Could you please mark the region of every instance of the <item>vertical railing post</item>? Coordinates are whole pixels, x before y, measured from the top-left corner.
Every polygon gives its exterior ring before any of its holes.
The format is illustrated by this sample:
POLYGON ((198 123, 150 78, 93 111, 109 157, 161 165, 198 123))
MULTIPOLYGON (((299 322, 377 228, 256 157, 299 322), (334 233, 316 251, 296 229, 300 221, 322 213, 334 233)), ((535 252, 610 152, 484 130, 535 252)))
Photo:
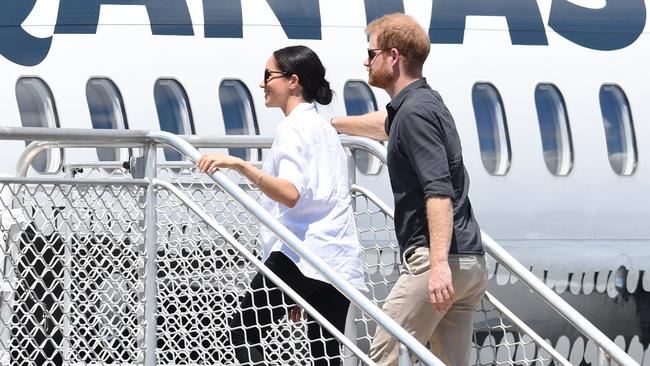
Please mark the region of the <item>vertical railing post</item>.
MULTIPOLYGON (((356 184, 356 163, 353 150, 351 148, 347 147, 345 148, 344 149, 346 154, 348 165, 348 180, 349 186, 356 184)), ((354 200, 352 201, 353 207, 355 206, 354 200)))
POLYGON ((611 366, 612 364, 611 359, 609 356, 602 347, 598 347, 598 363, 596 363, 600 366, 611 366))
POLYGON ((404 344, 400 344, 399 351, 399 366, 412 366, 412 364, 409 352, 407 348, 404 344))
MULTIPOLYGON (((7 238, 5 242, 5 235, 0 235, 0 366, 6 366, 10 365, 11 357, 11 321, 13 309, 13 289, 11 285, 13 276, 12 259, 13 254, 11 248, 11 236, 7 234, 7 238)), ((4 207, 5 202, 9 202, 9 197, 6 201, 0 196, 1 203, 4 207)), ((6 210, 10 209, 9 205, 6 210)))
MULTIPOLYGON (((2 298, 0 301, 0 321, 3 327, 0 337, 3 346, 0 355, 0 365, 5 366, 11 365, 12 361, 16 361, 20 362, 24 359, 19 356, 12 360, 11 353, 12 351, 12 338, 24 331, 22 322, 14 321, 14 314, 18 302, 16 292, 19 283, 18 281, 22 274, 18 272, 17 265, 21 260, 22 253, 20 249, 21 237, 24 230, 22 223, 27 218, 19 216, 9 222, 5 222, 3 225, 8 234, 2 238, 6 240, 4 244, 3 253, 5 257, 2 264, 3 280, 0 290, 0 295, 2 298)), ((3 202, 8 203, 7 209, 14 212, 18 209, 22 208, 29 212, 30 208, 26 204, 20 184, 7 185, 9 190, 4 192, 12 197, 5 197, 3 202)))
MULTIPOLYGON (((349 306, 344 333, 346 337, 352 341, 356 346, 357 334, 356 323, 357 307, 351 302, 349 306)), ((345 148, 348 165, 348 182, 350 188, 356 183, 356 164, 353 151, 349 148, 345 148)), ((352 352, 346 349, 344 362, 344 366, 352 366, 357 364, 357 360, 353 356, 352 352)), ((353 210, 356 211, 356 204, 355 200, 352 196, 352 192, 350 192, 351 196, 351 202, 353 210)))
POLYGON ((157 361, 156 358, 156 345, 157 341, 156 337, 157 325, 156 314, 157 306, 156 301, 157 289, 157 285, 156 281, 157 277, 156 258, 157 248, 157 217, 156 212, 157 198, 155 186, 151 183, 156 176, 156 155, 157 151, 155 146, 151 144, 146 144, 143 150, 143 154, 145 167, 145 176, 149 181, 147 187, 145 209, 145 241, 144 245, 145 263, 145 333, 144 340, 145 344, 144 361, 144 366, 155 366, 157 361))
MULTIPOLYGON (((63 268, 65 269, 63 272, 63 307, 62 322, 63 326, 62 333, 62 342, 59 344, 64 362, 70 361, 73 356, 71 345, 72 330, 71 313, 73 306, 71 291, 72 289, 72 278, 71 274, 73 262, 72 260, 73 244, 73 233, 70 225, 59 224, 59 220, 64 220, 63 213, 66 207, 60 207, 55 210, 55 227, 59 228, 59 234, 63 239, 63 247, 64 251, 63 268)), ((73 190, 71 188, 71 195, 70 200, 74 199, 75 195, 72 195, 73 190)), ((72 201, 66 203, 72 203, 72 201)))

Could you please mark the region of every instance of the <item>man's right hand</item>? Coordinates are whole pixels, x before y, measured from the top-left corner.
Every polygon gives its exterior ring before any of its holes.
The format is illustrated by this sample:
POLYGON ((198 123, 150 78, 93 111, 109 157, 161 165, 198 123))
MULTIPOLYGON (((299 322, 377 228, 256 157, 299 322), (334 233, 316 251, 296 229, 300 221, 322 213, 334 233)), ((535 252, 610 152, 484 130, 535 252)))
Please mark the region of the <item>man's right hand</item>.
POLYGON ((435 309, 442 313, 447 312, 453 304, 454 295, 455 295, 452 283, 452 277, 451 270, 447 261, 440 261, 442 262, 432 263, 430 267, 428 286, 429 299, 435 309))

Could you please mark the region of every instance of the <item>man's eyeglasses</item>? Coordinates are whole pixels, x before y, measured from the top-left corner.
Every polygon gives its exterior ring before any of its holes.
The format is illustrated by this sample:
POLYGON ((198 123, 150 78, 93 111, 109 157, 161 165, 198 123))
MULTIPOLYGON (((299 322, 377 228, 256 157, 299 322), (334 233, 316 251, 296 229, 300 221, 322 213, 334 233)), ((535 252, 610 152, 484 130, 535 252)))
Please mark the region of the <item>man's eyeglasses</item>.
POLYGON ((375 57, 385 51, 390 50, 388 49, 377 48, 373 49, 367 49, 368 55, 368 61, 369 63, 372 62, 375 57), (374 53, 376 52, 374 51, 380 51, 378 52, 374 53))
POLYGON ((272 74, 280 74, 285 77, 292 75, 287 72, 283 71, 278 71, 265 69, 264 72, 264 85, 265 85, 270 81, 278 77, 273 77, 272 79, 272 74))

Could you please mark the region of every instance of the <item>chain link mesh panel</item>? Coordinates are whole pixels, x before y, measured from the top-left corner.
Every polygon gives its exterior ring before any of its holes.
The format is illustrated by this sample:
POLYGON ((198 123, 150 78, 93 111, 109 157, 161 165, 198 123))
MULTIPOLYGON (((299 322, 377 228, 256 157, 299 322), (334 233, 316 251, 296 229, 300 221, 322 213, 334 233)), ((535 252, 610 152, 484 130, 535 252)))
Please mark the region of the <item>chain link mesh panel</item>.
MULTIPOLYGON (((262 279, 262 287, 251 288, 251 281, 258 271, 256 267, 174 196, 161 188, 158 192, 158 254, 157 258, 158 278, 158 305, 157 354, 159 362, 166 364, 192 364, 211 365, 236 363, 232 334, 236 332, 261 335, 260 341, 248 341, 248 346, 261 347, 267 364, 292 365, 310 364, 314 348, 322 348, 325 343, 337 342, 309 316, 297 321, 289 320, 288 316, 295 303, 285 294, 278 291, 266 277, 262 279), (253 313, 255 317, 271 317, 275 320, 268 327, 246 324, 232 326, 234 318, 245 312, 253 313), (256 303, 247 308, 242 308, 242 299, 248 293, 256 293, 255 297, 267 298, 273 296, 281 298, 277 303, 260 305, 256 303), (310 328, 320 335, 318 340, 309 342, 307 333, 310 328)), ((257 257, 261 256, 258 240, 260 223, 242 207, 211 181, 205 180, 194 169, 171 175, 172 180, 187 194, 202 205, 243 247, 257 257)), ((249 184, 240 180, 248 192, 259 197, 249 184)), ((233 179, 240 179, 237 175, 230 172, 233 179)), ((320 361, 329 360, 326 355, 320 361)))
POLYGON ((143 289, 143 187, 134 185, 4 184, 0 184, 0 201, 2 240, 0 251, 2 263, 2 297, 0 301, 0 362, 4 365, 50 365, 100 363, 108 364, 141 362, 143 355, 144 328, 142 316, 144 308, 143 289))
POLYGON ((549 354, 538 346, 531 337, 522 332, 515 326, 490 302, 488 298, 484 297, 481 302, 481 308, 474 315, 474 329, 473 344, 470 356, 470 365, 549 365, 552 359, 549 354))

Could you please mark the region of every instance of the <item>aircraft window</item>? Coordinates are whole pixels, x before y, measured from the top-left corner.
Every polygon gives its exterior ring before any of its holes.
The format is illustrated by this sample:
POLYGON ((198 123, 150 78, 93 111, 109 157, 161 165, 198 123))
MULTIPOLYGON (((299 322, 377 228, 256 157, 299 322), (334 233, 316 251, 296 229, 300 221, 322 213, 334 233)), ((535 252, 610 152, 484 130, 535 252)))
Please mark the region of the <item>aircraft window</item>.
MULTIPOLYGON (((54 98, 49 88, 42 79, 34 77, 25 77, 18 80, 16 86, 16 96, 23 127, 32 127, 55 128, 59 127, 59 125, 54 98)), ((31 164, 32 168, 39 173, 55 171, 61 163, 62 149, 57 151, 46 150, 37 155, 31 164)), ((33 141, 25 141, 26 147, 33 141)))
POLYGON ((630 107, 626 95, 620 87, 613 85, 603 85, 600 90, 599 97, 605 132, 608 151, 609 161, 612 168, 618 175, 630 175, 635 171, 637 160, 636 142, 630 107))
POLYGON ((505 113, 501 97, 498 91, 493 85, 485 83, 478 83, 473 86, 472 95, 473 106, 476 121, 482 162, 486 170, 493 175, 505 175, 509 167, 511 158, 511 150, 505 113))
MULTIPOLYGON (((116 85, 110 80, 106 78, 93 78, 88 81, 86 87, 86 94, 92 125, 94 129, 111 129, 124 130, 128 128, 122 97, 116 85)), ((100 161, 123 161, 128 159, 129 155, 128 149, 110 148, 97 148, 97 154, 100 161)))
MULTIPOLYGON (((235 80, 223 80, 220 85, 219 90, 219 95, 224 123, 227 135, 254 135, 259 133, 254 108, 249 90, 241 81, 235 80)), ((259 150, 249 150, 238 148, 230 148, 228 154, 248 160, 259 160, 261 155, 259 150)))
MULTIPOLYGON (((374 95, 369 87, 365 82, 359 81, 347 81, 344 87, 344 99, 347 115, 360 115, 377 110, 377 104, 374 95)), ((360 150, 354 150, 354 156, 356 165, 360 172, 371 175, 378 174, 381 168, 381 161, 367 152, 360 150)))
MULTIPOLYGON (((171 79, 160 79, 156 81, 154 88, 154 97, 161 130, 175 134, 195 134, 191 110, 188 97, 183 87, 178 81, 171 79)), ((163 148, 165 156, 167 161, 178 161, 182 160, 182 154, 171 148, 163 148)))
POLYGON ((535 100, 542 141, 544 160, 549 171, 553 174, 559 176, 564 176, 570 173, 573 162, 573 150, 571 138, 571 134, 566 110, 564 100, 559 90, 554 85, 548 84, 539 84, 535 90, 535 100))

